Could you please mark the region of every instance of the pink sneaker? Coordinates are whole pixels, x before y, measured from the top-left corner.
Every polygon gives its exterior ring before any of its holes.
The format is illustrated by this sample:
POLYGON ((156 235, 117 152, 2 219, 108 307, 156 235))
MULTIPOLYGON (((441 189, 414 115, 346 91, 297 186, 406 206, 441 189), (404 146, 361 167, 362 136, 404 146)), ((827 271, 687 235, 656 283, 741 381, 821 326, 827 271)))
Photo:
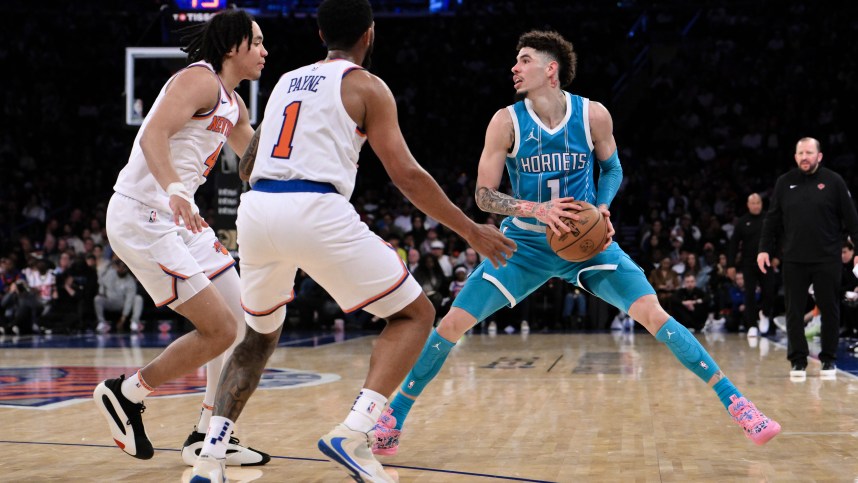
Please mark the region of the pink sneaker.
POLYGON ((373 429, 375 432, 375 441, 372 448, 372 453, 380 455, 395 455, 397 452, 401 430, 395 429, 396 419, 392 414, 393 410, 388 407, 379 419, 373 429))
POLYGON ((745 436, 758 445, 763 445, 777 435, 781 429, 779 423, 767 417, 756 408, 754 404, 743 397, 739 398, 734 395, 730 397, 732 402, 728 409, 735 422, 741 426, 745 432, 745 436))

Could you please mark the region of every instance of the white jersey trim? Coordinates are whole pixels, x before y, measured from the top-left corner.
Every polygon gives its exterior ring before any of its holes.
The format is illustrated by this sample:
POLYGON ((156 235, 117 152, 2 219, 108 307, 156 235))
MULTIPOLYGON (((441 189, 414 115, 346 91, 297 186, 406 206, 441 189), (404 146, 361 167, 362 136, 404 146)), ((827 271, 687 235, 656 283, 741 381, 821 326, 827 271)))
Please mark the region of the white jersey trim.
POLYGON ((590 102, 588 98, 582 98, 582 120, 588 146, 591 151, 594 149, 594 144, 592 138, 590 127, 589 114, 589 107, 590 102))
POLYGON ((520 128, 518 122, 517 116, 514 109, 514 105, 512 106, 507 106, 506 110, 507 109, 511 117, 514 131, 514 143, 508 157, 516 158, 517 152, 520 146, 520 128))
POLYGON ((566 112, 564 118, 559 122, 555 128, 551 129, 544 125, 538 116, 533 110, 531 99, 525 99, 524 102, 528 113, 535 123, 544 131, 551 135, 555 134, 565 127, 571 117, 572 106, 571 103, 571 95, 567 92, 563 91, 566 101, 566 112))

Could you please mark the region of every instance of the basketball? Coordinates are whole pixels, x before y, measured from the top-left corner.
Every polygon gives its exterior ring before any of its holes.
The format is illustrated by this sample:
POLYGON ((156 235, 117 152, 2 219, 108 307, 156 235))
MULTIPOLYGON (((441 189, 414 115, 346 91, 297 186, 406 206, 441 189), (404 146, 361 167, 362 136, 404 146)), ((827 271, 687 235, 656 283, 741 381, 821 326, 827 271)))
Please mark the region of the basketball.
POLYGON ((558 237, 550 228, 545 229, 548 243, 553 251, 560 257, 568 261, 579 262, 588 260, 601 252, 606 240, 608 228, 606 220, 596 206, 583 201, 576 201, 583 207, 581 211, 570 210, 578 214, 580 220, 573 220, 569 218, 562 219, 572 230, 558 237))

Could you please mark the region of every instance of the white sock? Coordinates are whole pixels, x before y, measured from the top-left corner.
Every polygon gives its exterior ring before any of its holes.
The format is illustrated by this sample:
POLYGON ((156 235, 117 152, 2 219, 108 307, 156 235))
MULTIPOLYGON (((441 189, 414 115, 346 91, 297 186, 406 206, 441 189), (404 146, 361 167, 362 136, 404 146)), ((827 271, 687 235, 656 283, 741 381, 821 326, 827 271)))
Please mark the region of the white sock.
POLYGON ((200 433, 206 433, 209 427, 213 412, 214 407, 205 399, 204 399, 198 423, 196 427, 196 431, 200 433))
POLYGON ((365 433, 368 432, 373 428, 381 414, 387 402, 387 398, 377 392, 364 388, 360 392, 353 405, 350 412, 343 423, 351 429, 365 433))
POLYGON ((210 422, 209 426, 200 455, 208 455, 218 459, 223 459, 226 457, 227 445, 231 436, 234 423, 230 420, 221 416, 212 416, 210 422))
POLYGON ((146 384, 139 370, 135 374, 122 382, 121 389, 122 394, 130 401, 134 403, 138 403, 142 402, 144 398, 154 391, 154 389, 146 384))

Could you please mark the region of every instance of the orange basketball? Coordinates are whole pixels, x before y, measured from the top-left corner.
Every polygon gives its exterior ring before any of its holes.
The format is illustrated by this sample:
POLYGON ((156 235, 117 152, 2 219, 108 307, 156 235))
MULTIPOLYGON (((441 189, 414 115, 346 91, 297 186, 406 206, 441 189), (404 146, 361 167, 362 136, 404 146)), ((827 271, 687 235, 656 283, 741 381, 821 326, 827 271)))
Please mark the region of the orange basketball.
POLYGON ((570 210, 578 214, 581 219, 576 221, 569 218, 562 218, 566 225, 571 228, 571 232, 565 233, 561 236, 557 237, 550 228, 545 229, 548 243, 553 251, 560 257, 566 260, 574 262, 582 262, 590 259, 602 251, 606 241, 608 226, 605 218, 595 205, 582 201, 575 201, 584 208, 580 211, 570 210))

